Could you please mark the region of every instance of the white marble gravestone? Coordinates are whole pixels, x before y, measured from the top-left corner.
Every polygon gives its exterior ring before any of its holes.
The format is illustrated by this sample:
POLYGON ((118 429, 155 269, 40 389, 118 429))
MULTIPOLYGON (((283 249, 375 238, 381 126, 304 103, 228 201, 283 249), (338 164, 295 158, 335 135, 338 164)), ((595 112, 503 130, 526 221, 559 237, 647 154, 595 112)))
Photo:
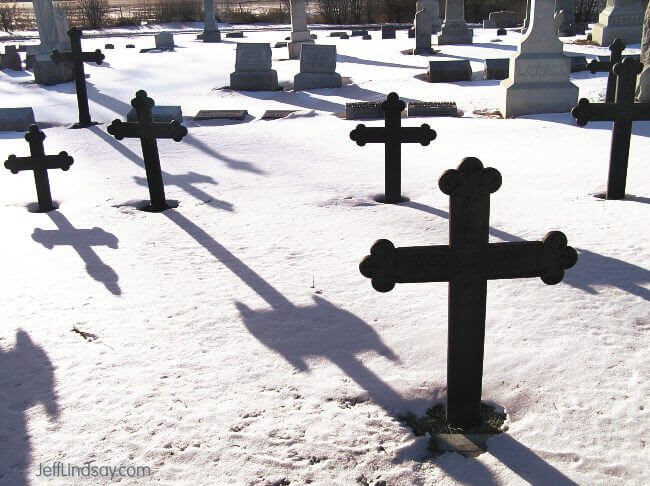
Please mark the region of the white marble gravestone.
POLYGON ((230 88, 234 90, 251 91, 273 91, 278 89, 278 81, 277 72, 272 69, 272 53, 270 43, 237 43, 236 56, 235 72, 230 74, 230 88))
POLYGON ((616 38, 620 38, 627 45, 638 43, 641 41, 643 16, 643 11, 639 0, 608 0, 605 9, 600 13, 598 23, 592 26, 592 33, 593 41, 602 46, 609 46, 616 38))
POLYGON ((562 112, 569 112, 577 103, 578 87, 570 82, 571 61, 563 52, 563 45, 556 35, 554 21, 554 0, 532 0, 530 28, 518 47, 517 53, 510 59, 509 77, 501 82, 502 98, 500 110, 502 115, 507 118, 530 114, 562 112))
POLYGON ((203 33, 200 37, 203 42, 210 43, 221 42, 221 37, 215 17, 214 4, 214 0, 204 0, 205 19, 204 24, 204 29, 203 33))
POLYGON ((299 59, 301 51, 301 44, 313 44, 314 42, 310 35, 307 25, 307 21, 305 0, 290 0, 291 10, 291 17, 292 29, 290 42, 288 43, 289 59, 299 59))
POLYGON ((69 61, 56 64, 50 58, 53 50, 65 51, 70 49, 69 37, 67 35, 67 19, 62 11, 56 14, 51 0, 33 0, 33 6, 41 44, 27 51, 28 56, 34 56, 33 66, 35 81, 39 84, 50 86, 71 81, 74 77, 72 65, 69 61))
POLYGON ((433 2, 430 0, 418 0, 416 4, 416 13, 414 22, 416 46, 414 52, 416 54, 432 53, 431 43, 433 31, 433 2))
POLYGON ((472 44, 473 31, 470 28, 469 30, 465 21, 464 0, 447 0, 445 10, 445 19, 442 25, 441 32, 437 37, 437 45, 460 44, 472 44))
POLYGON ((71 51, 71 43, 69 35, 68 37, 68 32, 70 29, 69 23, 65 11, 59 7, 54 8, 54 17, 57 34, 58 48, 60 52, 67 52, 71 51))
POLYGON ((303 90, 325 88, 340 88, 342 84, 342 77, 336 72, 336 66, 337 54, 335 45, 325 45, 303 44, 301 49, 300 66, 300 72, 294 78, 294 91, 303 90))
POLYGON ((650 102, 650 2, 645 12, 645 16, 643 24, 643 32, 641 46, 641 60, 644 65, 644 69, 638 79, 638 100, 642 102, 650 102))

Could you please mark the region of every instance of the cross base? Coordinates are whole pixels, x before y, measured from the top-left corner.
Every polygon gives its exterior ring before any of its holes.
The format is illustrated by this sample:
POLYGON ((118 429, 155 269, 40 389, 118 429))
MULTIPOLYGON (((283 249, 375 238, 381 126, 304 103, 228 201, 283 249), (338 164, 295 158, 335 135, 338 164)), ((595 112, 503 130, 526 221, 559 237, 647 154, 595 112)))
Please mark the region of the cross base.
POLYGON ((59 209, 59 204, 54 200, 50 206, 42 206, 37 202, 28 203, 26 206, 27 210, 32 213, 47 213, 59 209))
POLYGON ((373 195, 373 200, 376 202, 384 204, 398 204, 406 202, 408 202, 411 200, 409 198, 402 195, 401 194, 399 198, 388 200, 385 194, 378 194, 374 196, 373 195))
POLYGON ((499 434, 436 434, 431 436, 429 444, 429 450, 435 454, 442 454, 446 452, 455 452, 467 457, 476 457, 488 450, 487 444, 487 440, 499 434))
POLYGON ((169 209, 174 209, 179 207, 179 202, 175 200, 166 200, 164 207, 159 207, 154 205, 149 201, 143 201, 135 206, 137 209, 144 212, 155 213, 163 212, 169 209))
POLYGON ((100 124, 97 122, 91 122, 87 124, 85 123, 80 123, 78 122, 69 127, 71 129, 80 129, 87 128, 100 124))

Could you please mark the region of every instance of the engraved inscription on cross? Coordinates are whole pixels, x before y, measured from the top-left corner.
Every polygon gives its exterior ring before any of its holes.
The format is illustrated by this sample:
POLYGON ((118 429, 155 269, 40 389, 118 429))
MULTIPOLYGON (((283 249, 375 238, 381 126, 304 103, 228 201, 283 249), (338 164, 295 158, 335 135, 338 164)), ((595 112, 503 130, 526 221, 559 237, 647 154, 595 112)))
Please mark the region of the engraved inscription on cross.
POLYGON ((567 245, 567 239, 562 232, 549 232, 542 241, 502 243, 489 243, 489 213, 490 195, 501 187, 501 175, 496 169, 483 167, 481 161, 475 158, 465 158, 457 170, 448 170, 440 177, 439 188, 450 197, 449 246, 411 247, 397 248, 388 240, 379 240, 373 245, 370 255, 365 257, 360 264, 361 273, 372 280, 372 285, 377 291, 388 292, 398 283, 449 282, 448 311, 447 407, 447 420, 451 426, 467 429, 479 423, 481 398, 486 308, 487 280, 540 277, 544 283, 551 285, 559 283, 563 278, 565 269, 571 268, 577 261, 577 252, 567 245))
POLYGON ((38 201, 39 212, 48 212, 55 209, 51 195, 48 173, 47 171, 51 169, 60 169, 67 171, 75 160, 64 151, 56 155, 45 155, 43 143, 46 136, 36 125, 31 125, 25 138, 29 144, 31 157, 17 157, 14 155, 10 155, 4 165, 8 169, 14 174, 26 170, 31 170, 34 172, 38 201))
POLYGON ((138 122, 134 123, 114 120, 108 128, 108 133, 112 135, 118 140, 126 138, 140 138, 151 203, 148 209, 155 212, 163 211, 169 208, 165 197, 164 186, 157 143, 157 139, 172 139, 178 143, 187 135, 188 129, 175 120, 167 124, 163 123, 153 123, 152 110, 155 104, 153 99, 149 98, 144 90, 139 90, 131 103, 136 111, 138 122))
POLYGON ((608 79, 605 102, 611 103, 615 102, 616 81, 616 76, 613 71, 613 67, 618 63, 622 61, 622 52, 625 50, 626 46, 618 37, 609 47, 610 53, 611 53, 609 61, 601 61, 593 60, 587 65, 587 69, 593 74, 600 72, 608 72, 608 79))
POLYGON ((615 65, 613 71, 617 78, 615 103, 591 103, 586 99, 581 99, 578 104, 571 112, 576 119, 579 126, 584 126, 591 121, 612 121, 613 125, 607 193, 606 199, 624 199, 632 128, 633 121, 650 121, 650 103, 635 103, 634 99, 635 95, 637 76, 643 69, 643 64, 637 60, 626 58, 623 62, 615 65))
POLYGON ((73 26, 67 33, 71 41, 71 52, 61 52, 54 50, 51 56, 52 60, 57 64, 63 61, 71 61, 73 65, 79 114, 79 123, 74 125, 73 128, 86 128, 92 125, 88 102, 88 97, 85 77, 84 62, 94 62, 98 65, 101 65, 106 56, 98 49, 93 52, 82 52, 81 42, 82 31, 73 26))
POLYGON ((419 127, 401 127, 401 114, 405 107, 405 104, 396 93, 390 93, 381 106, 385 116, 385 127, 367 127, 363 124, 359 124, 350 134, 350 138, 360 146, 364 146, 367 143, 385 143, 385 203, 398 203, 402 201, 401 192, 401 143, 419 143, 426 147, 437 135, 428 124, 424 124, 419 127))

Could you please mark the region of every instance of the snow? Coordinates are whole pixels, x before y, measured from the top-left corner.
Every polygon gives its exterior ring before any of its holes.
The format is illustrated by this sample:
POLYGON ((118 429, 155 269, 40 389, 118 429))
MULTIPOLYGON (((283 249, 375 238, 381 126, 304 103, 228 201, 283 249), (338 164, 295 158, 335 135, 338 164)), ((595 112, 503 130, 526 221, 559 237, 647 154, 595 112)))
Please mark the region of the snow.
MULTIPOLYGON (((153 46, 152 37, 84 38, 85 51, 114 42, 104 65, 86 64, 91 114, 100 125, 82 131, 66 128, 78 119, 73 83, 47 88, 33 84, 30 73, 2 72, 0 86, 4 107, 33 106, 49 154, 65 150, 76 159, 69 172, 50 171, 52 192, 61 209, 45 215, 26 211, 35 198, 33 176, 6 172, 0 178, 0 195, 3 315, 0 342, 0 484, 81 484, 84 480, 38 476, 40 468, 59 461, 76 466, 149 466, 152 474, 137 483, 238 485, 359 484, 417 485, 462 484, 648 484, 650 409, 650 331, 649 122, 635 122, 631 145, 626 201, 605 201, 593 196, 605 190, 612 124, 604 122, 578 128, 569 114, 536 115, 507 120, 480 117, 473 110, 496 111, 502 91, 495 80, 432 85, 414 77, 426 71, 427 57, 402 55, 414 43, 400 30, 397 40, 340 40, 318 30, 318 42, 338 45, 338 72, 349 80, 343 88, 300 92, 247 93, 223 90, 234 67, 235 41, 202 45, 193 34, 176 34, 177 51, 140 54, 138 49, 153 46), (504 186, 491 197, 491 241, 539 240, 550 230, 562 230, 581 257, 558 286, 546 286, 538 279, 490 281, 488 287, 483 400, 507 410, 508 431, 488 441, 489 452, 473 459, 452 454, 428 458, 426 437, 417 438, 397 418, 406 411, 419 414, 444 400, 446 380, 447 284, 398 285, 390 294, 377 294, 357 268, 376 238, 388 238, 399 247, 448 243, 448 198, 437 188, 437 177, 469 155, 502 172, 504 186), (428 123, 439 135, 430 146, 403 146, 403 190, 411 202, 384 206, 371 199, 383 190, 383 146, 358 147, 348 136, 358 122, 340 119, 346 102, 383 99, 392 90, 406 100, 457 101, 463 118, 404 119, 405 127, 428 123), (117 141, 105 131, 112 119, 125 116, 137 89, 145 89, 158 105, 182 105, 189 134, 182 142, 159 141, 168 199, 179 201, 179 208, 159 214, 144 213, 134 207, 148 197, 138 140, 117 141), (248 109, 247 120, 197 123, 190 118, 201 109, 248 109), (260 120, 266 109, 297 109, 289 118, 273 121, 260 120)), ((483 58, 510 56, 521 36, 512 32, 500 43, 489 43, 495 32, 478 30, 475 46, 443 46, 447 58, 470 58, 474 72, 482 70, 483 58)), ((581 96, 600 101, 604 97, 605 75, 572 74, 581 96)), ((300 66, 282 49, 274 49, 274 67, 287 90, 300 66)), ((22 133, 1 133, 2 157, 28 154, 22 133)), ((247 33, 246 43, 283 41, 287 32, 260 30, 247 33)), ((607 49, 567 44, 565 50, 594 57, 607 49)), ((110 485, 112 479, 98 476, 92 483, 110 485)))

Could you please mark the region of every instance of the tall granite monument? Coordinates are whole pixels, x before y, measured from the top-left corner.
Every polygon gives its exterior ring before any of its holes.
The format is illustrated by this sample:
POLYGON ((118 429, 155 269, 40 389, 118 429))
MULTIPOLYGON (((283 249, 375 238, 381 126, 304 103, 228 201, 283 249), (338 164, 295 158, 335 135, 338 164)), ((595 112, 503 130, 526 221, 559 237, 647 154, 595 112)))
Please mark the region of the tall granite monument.
POLYGON ((304 43, 313 44, 314 42, 310 35, 307 25, 307 21, 305 0, 290 0, 291 8, 291 16, 292 30, 288 47, 289 55, 290 59, 300 59, 301 47, 304 43))
POLYGON ((462 44, 472 44, 473 31, 467 27, 465 20, 464 0, 447 0, 445 11, 445 19, 441 29, 441 33, 437 37, 437 45, 462 44))
POLYGON ((431 0, 419 0, 416 4, 416 11, 414 23, 416 44, 416 47, 413 53, 416 54, 423 54, 434 53, 431 47, 431 43, 433 31, 433 5, 431 0))
POLYGON ((41 44, 28 50, 27 54, 34 57, 33 69, 36 83, 50 86, 71 81, 74 77, 72 63, 68 62, 57 64, 50 59, 53 50, 66 51, 70 49, 70 43, 67 33, 67 19, 62 11, 56 13, 51 0, 33 0, 33 6, 41 44))
POLYGON ((215 17, 214 4, 214 0, 204 0, 205 19, 204 24, 204 30, 202 35, 200 36, 203 42, 210 43, 221 42, 221 37, 215 17))
POLYGON ((650 2, 647 8, 645 14, 641 47, 641 61, 644 65, 644 69, 638 79, 638 86, 637 97, 640 102, 650 102, 650 2))
POLYGON ((433 15, 432 26, 433 32, 436 33, 440 31, 442 27, 442 20, 440 17, 440 9, 438 0, 430 0, 431 6, 431 10, 433 15))
POLYGON ((567 112, 576 105, 578 96, 578 87, 570 82, 571 61, 563 52, 563 45, 556 35, 554 21, 554 0, 532 0, 531 12, 532 12, 530 27, 521 42, 516 53, 510 60, 509 78, 501 82, 502 98, 500 110, 503 117, 510 118, 527 114, 567 112))
POLYGON ((574 10, 574 0, 555 0, 555 12, 556 30, 559 36, 572 36, 576 34, 575 27, 575 22, 576 22, 574 10))
POLYGON ((600 13, 598 23, 593 25, 592 30, 593 41, 602 46, 609 46, 617 38, 621 39, 627 45, 638 43, 641 41, 642 32, 643 12, 640 0, 607 0, 605 9, 600 13))

